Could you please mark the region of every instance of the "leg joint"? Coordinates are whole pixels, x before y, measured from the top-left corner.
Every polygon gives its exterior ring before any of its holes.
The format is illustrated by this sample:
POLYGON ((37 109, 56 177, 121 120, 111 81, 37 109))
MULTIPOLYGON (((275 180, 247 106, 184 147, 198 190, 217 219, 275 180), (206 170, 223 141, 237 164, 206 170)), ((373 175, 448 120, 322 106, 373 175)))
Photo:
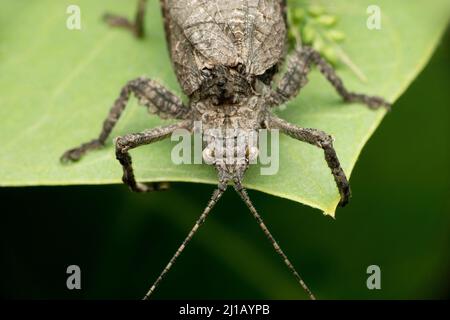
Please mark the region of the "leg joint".
POLYGON ((327 148, 332 148, 333 146, 333 142, 334 140, 332 136, 324 132, 320 131, 319 130, 317 140, 317 145, 322 148, 326 149, 327 148))
POLYGON ((126 153, 129 149, 128 139, 125 138, 127 137, 119 137, 121 136, 117 137, 115 142, 116 150, 116 154, 122 154, 126 153))

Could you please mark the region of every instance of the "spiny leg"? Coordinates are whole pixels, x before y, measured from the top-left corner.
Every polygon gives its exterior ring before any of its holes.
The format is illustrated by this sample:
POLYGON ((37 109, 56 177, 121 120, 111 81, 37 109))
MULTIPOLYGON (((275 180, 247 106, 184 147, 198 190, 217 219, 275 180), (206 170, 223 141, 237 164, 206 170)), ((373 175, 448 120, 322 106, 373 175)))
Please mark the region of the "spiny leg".
POLYGON ((345 206, 348 202, 351 195, 351 192, 349 184, 345 174, 341 166, 335 150, 333 146, 333 140, 331 136, 322 131, 308 128, 302 128, 294 125, 272 115, 269 122, 269 127, 272 129, 277 129, 295 139, 320 147, 324 150, 325 159, 332 173, 341 197, 340 206, 345 206))
POLYGON ((208 204, 201 215, 198 219, 189 233, 161 273, 150 288, 146 295, 144 296, 143 300, 147 300, 155 290, 164 277, 169 271, 173 265, 184 249, 193 237, 196 232, 199 228, 205 221, 211 210, 224 193, 227 187, 226 181, 220 181, 218 187, 214 192, 208 204))
POLYGON ((148 185, 136 182, 132 166, 132 160, 128 151, 139 146, 148 144, 165 139, 173 132, 178 129, 185 128, 185 129, 189 128, 191 124, 191 120, 186 120, 179 123, 167 126, 159 127, 139 133, 125 135, 125 136, 116 138, 116 156, 123 168, 123 182, 129 186, 132 191, 139 192, 144 192, 153 191, 154 184, 148 185))
POLYGON ((138 38, 143 38, 145 34, 144 24, 144 20, 146 8, 146 0, 139 0, 136 15, 134 21, 130 21, 130 20, 124 17, 108 13, 104 15, 103 19, 104 19, 106 23, 113 27, 119 27, 124 28, 130 31, 138 38))
POLYGON ((237 192, 248 207, 259 225, 266 236, 272 244, 275 250, 281 257, 286 265, 292 273, 302 288, 306 291, 309 296, 310 300, 315 300, 315 297, 303 280, 277 242, 265 224, 263 220, 252 203, 246 191, 241 184, 241 183, 238 179, 235 183, 234 187, 237 192))
POLYGON ((357 102, 362 103, 373 109, 377 109, 383 106, 390 110, 391 104, 380 97, 376 96, 370 96, 363 94, 352 92, 346 89, 341 79, 336 73, 332 66, 324 59, 320 55, 317 51, 310 47, 303 47, 299 46, 289 58, 288 67, 286 72, 272 96, 274 106, 282 104, 295 97, 308 81, 307 77, 311 68, 311 64, 315 64, 340 95, 346 102, 357 102))
POLYGON ((61 158, 61 162, 78 161, 86 152, 103 147, 112 130, 119 119, 126 106, 132 92, 139 99, 139 103, 146 106, 150 112, 158 114, 162 118, 182 119, 188 111, 179 98, 153 80, 144 78, 138 78, 127 83, 122 89, 120 95, 116 100, 103 124, 102 130, 97 138, 89 142, 83 144, 76 148, 71 149, 65 152, 61 158))

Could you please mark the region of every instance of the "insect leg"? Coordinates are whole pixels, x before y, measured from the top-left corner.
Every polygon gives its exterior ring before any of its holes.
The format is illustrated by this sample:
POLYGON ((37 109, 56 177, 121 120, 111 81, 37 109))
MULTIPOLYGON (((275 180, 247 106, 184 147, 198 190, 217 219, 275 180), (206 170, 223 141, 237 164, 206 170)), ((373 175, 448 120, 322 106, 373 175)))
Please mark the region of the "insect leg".
POLYGON ((323 149, 325 155, 325 159, 333 175, 341 197, 340 206, 345 206, 348 202, 351 195, 351 192, 349 184, 345 174, 341 166, 335 150, 333 146, 333 140, 331 136, 322 131, 308 128, 302 128, 294 125, 272 115, 269 122, 269 127, 273 129, 277 129, 291 137, 304 142, 314 145, 323 149))
POLYGON ((118 137, 116 140, 116 156, 123 168, 123 182, 129 186, 132 191, 141 192, 153 191, 155 189, 153 183, 151 186, 136 182, 132 166, 132 160, 128 150, 144 145, 165 139, 173 132, 177 129, 188 128, 191 122, 188 120, 175 124, 151 129, 140 133, 128 134, 122 137, 118 137))
POLYGON ((198 229, 205 221, 211 210, 224 193, 227 187, 226 181, 220 180, 218 187, 214 192, 208 204, 201 215, 196 222, 187 236, 182 243, 163 270, 144 297, 143 300, 147 300, 155 290, 158 285, 171 268, 176 261, 176 260, 185 248, 194 235, 198 229))
POLYGON ((120 95, 116 100, 103 124, 102 130, 97 138, 78 147, 67 151, 61 156, 61 161, 66 162, 79 160, 86 152, 102 147, 121 115, 127 104, 131 93, 133 93, 139 100, 139 102, 147 107, 149 111, 157 114, 162 118, 182 119, 188 110, 183 104, 179 98, 159 84, 152 80, 144 78, 139 78, 130 82, 122 88, 120 95))
POLYGON ((146 0, 139 0, 136 14, 134 22, 124 17, 108 13, 103 16, 105 22, 114 27, 121 27, 127 29, 133 33, 137 38, 143 38, 145 33, 144 24, 144 19, 146 8, 146 0))
POLYGON ((269 240, 272 244, 275 250, 281 257, 286 265, 292 273, 297 280, 301 287, 306 291, 309 296, 310 300, 315 300, 316 298, 302 279, 301 277, 287 257, 265 224, 263 220, 252 203, 246 191, 242 186, 240 181, 236 181, 234 187, 236 191, 240 196, 247 206, 251 212, 264 233, 269 240))
POLYGON ((332 66, 325 60, 320 55, 317 51, 310 47, 298 47, 290 57, 288 63, 288 67, 286 72, 272 96, 274 106, 282 104, 295 97, 306 84, 308 81, 307 76, 310 71, 311 64, 315 64, 321 72, 333 86, 341 97, 347 102, 356 102, 363 103, 373 110, 382 107, 390 108, 391 104, 380 97, 376 96, 370 96, 363 94, 352 92, 346 89, 341 78, 336 73, 332 66))

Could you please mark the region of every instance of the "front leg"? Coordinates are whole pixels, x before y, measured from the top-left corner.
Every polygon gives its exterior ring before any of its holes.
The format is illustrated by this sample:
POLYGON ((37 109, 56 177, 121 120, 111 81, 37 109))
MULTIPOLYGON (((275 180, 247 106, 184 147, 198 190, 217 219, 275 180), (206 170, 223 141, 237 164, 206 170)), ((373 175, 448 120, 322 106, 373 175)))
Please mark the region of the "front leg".
POLYGON ((129 186, 132 191, 139 192, 146 192, 155 190, 155 186, 159 187, 159 184, 153 184, 149 185, 136 182, 132 166, 132 160, 128 150, 144 145, 165 139, 177 129, 191 129, 191 120, 186 120, 179 123, 171 125, 159 127, 139 133, 125 135, 125 136, 116 138, 116 156, 123 168, 123 182, 129 186))
POLYGON ((332 137, 324 132, 319 130, 299 127, 285 121, 275 116, 271 116, 269 120, 269 128, 273 129, 277 129, 291 137, 304 142, 314 145, 323 149, 324 151, 325 159, 332 173, 341 197, 340 206, 345 206, 348 202, 351 195, 351 192, 349 184, 345 174, 341 166, 335 150, 333 146, 333 141, 332 137))
POLYGON ((130 21, 130 20, 124 17, 108 13, 104 15, 105 22, 114 27, 119 27, 124 28, 130 31, 138 38, 143 38, 145 34, 144 24, 144 20, 146 5, 146 0, 139 0, 138 7, 134 21, 130 21))
POLYGON ((311 64, 315 64, 343 99, 347 102, 356 102, 363 103, 373 110, 382 107, 390 108, 391 104, 380 97, 376 96, 369 96, 365 94, 355 93, 346 89, 341 79, 330 64, 320 56, 320 54, 311 47, 303 47, 299 46, 290 57, 288 63, 288 67, 286 72, 272 96, 272 102, 275 107, 290 100, 297 96, 301 89, 305 86, 308 81, 307 76, 311 69, 311 64))

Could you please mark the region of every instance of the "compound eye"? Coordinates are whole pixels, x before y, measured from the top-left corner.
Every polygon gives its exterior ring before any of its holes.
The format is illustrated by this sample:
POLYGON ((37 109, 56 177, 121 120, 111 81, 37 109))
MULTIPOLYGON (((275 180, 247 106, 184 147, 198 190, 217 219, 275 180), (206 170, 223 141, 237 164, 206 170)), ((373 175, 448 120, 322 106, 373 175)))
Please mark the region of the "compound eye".
POLYGON ((204 78, 210 78, 211 76, 211 69, 210 69, 206 67, 205 67, 201 69, 201 73, 204 78))
POLYGON ((242 63, 238 63, 236 67, 236 69, 240 74, 244 74, 246 70, 245 71, 245 67, 242 63))

